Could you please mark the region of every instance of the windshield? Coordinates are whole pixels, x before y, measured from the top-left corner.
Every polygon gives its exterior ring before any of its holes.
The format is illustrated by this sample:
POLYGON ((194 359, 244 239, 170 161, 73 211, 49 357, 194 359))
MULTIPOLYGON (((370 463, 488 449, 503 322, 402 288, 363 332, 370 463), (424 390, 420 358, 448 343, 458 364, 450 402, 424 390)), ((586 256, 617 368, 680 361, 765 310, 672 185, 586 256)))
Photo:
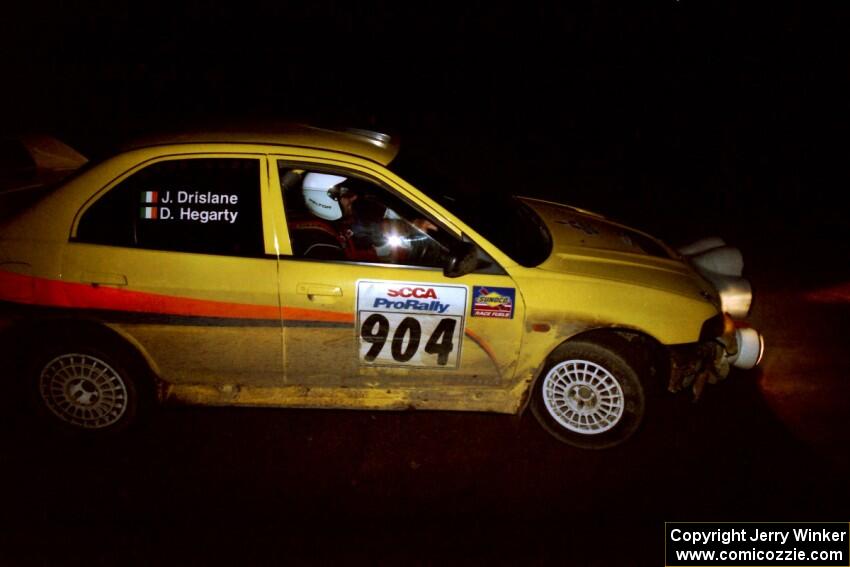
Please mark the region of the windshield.
POLYGON ((528 267, 538 266, 551 254, 552 242, 548 229, 536 213, 519 199, 494 189, 460 185, 447 176, 442 178, 430 172, 423 172, 407 160, 397 159, 392 166, 393 171, 438 202, 520 265, 528 267))

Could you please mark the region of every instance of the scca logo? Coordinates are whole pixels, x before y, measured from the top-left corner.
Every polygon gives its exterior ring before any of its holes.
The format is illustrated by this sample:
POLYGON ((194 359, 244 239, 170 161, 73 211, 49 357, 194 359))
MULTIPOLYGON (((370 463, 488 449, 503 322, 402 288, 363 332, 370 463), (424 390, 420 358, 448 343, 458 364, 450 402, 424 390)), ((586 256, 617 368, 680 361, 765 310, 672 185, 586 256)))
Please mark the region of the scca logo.
POLYGON ((417 287, 413 288, 406 287, 398 289, 389 289, 386 294, 390 297, 396 297, 425 299, 427 298, 434 299, 438 299, 438 296, 433 288, 423 288, 417 287))

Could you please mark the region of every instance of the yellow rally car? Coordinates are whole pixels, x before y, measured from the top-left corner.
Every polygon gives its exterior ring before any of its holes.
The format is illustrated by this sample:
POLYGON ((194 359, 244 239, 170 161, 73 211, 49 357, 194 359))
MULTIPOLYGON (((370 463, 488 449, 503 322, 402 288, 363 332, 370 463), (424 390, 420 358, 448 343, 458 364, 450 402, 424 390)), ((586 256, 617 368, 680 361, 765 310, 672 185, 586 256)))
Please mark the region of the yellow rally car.
POLYGON ((718 240, 705 240, 679 253, 647 235, 577 208, 526 198, 467 203, 458 198, 429 196, 404 180, 390 167, 398 148, 385 134, 294 126, 277 133, 198 133, 143 141, 106 160, 85 166, 31 205, 0 221, 0 324, 7 342, 28 355, 23 375, 44 417, 66 428, 96 433, 126 428, 151 401, 220 405, 377 409, 432 409, 519 413, 529 404, 544 427, 563 441, 583 447, 609 447, 629 437, 641 423, 649 400, 666 390, 695 389, 726 376, 731 364, 750 369, 759 361, 764 345, 758 332, 732 321, 747 316, 751 296, 748 282, 741 277, 741 254, 718 240))

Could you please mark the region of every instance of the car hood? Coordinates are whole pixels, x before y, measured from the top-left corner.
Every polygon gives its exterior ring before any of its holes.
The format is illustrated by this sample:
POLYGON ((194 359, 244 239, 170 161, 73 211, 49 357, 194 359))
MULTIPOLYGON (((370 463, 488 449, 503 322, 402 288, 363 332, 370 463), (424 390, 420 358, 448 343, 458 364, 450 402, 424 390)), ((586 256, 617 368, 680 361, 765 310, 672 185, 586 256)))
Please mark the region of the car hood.
POLYGON ((664 290, 693 298, 699 298, 719 304, 713 287, 698 274, 676 253, 660 241, 642 232, 606 219, 600 215, 569 206, 528 198, 520 199, 535 211, 548 228, 552 241, 552 253, 538 268, 545 270, 617 281, 629 284, 664 290))

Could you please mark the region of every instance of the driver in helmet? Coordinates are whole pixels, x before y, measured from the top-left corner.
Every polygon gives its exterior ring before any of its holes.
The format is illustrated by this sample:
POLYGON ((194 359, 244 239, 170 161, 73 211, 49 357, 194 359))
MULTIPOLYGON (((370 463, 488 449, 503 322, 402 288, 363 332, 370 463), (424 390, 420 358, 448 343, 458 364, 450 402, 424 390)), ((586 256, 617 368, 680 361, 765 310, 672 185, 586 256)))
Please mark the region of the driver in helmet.
POLYGON ((342 256, 349 260, 400 262, 409 252, 413 242, 409 237, 407 227, 415 227, 415 231, 425 235, 430 231, 436 231, 437 227, 431 222, 422 218, 408 222, 391 209, 373 199, 361 199, 361 195, 344 176, 311 172, 303 178, 302 190, 304 201, 309 211, 317 217, 331 223, 335 232, 335 238, 342 256))

